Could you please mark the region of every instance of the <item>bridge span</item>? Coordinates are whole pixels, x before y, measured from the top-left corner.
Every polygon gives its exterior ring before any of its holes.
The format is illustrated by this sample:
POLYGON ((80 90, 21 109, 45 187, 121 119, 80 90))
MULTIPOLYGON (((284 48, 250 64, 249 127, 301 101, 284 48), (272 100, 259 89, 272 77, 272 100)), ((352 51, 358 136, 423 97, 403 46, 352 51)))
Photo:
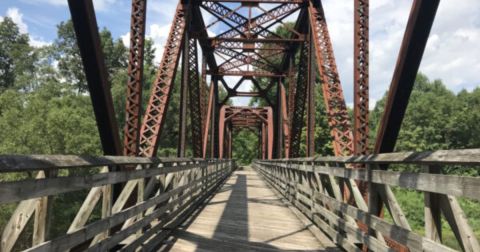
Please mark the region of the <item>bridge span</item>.
POLYGON ((457 238, 460 248, 465 251, 478 251, 478 241, 457 198, 479 201, 480 178, 475 177, 441 174, 444 168, 465 169, 480 166, 480 149, 414 153, 410 152, 351 157, 324 157, 296 159, 256 160, 251 167, 236 167, 234 160, 170 159, 107 156, 101 157, 75 156, 22 156, 18 155, 0 156, 0 171, 2 175, 17 174, 14 180, 0 182, 0 203, 16 206, 9 221, 2 229, 1 251, 23 250, 30 251, 107 251, 111 250, 130 251, 361 251, 365 248, 375 251, 455 251, 441 242, 445 224, 437 225, 443 219, 457 238), (425 218, 425 234, 410 229, 408 217, 397 200, 393 188, 417 191, 422 198, 425 218), (55 197, 62 194, 77 197, 77 211, 59 232, 59 219, 55 217, 61 204, 55 197), (357 185, 363 183, 368 183, 370 195, 378 194, 390 218, 377 217, 380 206, 371 199, 367 203, 357 185), (398 165, 411 167, 407 171, 395 169, 398 165), (351 169, 363 164, 365 169, 351 169), (351 192, 346 198, 345 187, 351 192))
MULTIPOLYGON (((128 72, 126 84, 124 130, 121 138, 112 98, 110 78, 102 48, 92 0, 67 0, 83 69, 104 156, 38 155, 0 155, 0 203, 4 208, 0 252, 21 251, 351 251, 480 251, 478 231, 471 228, 472 221, 461 205, 480 201, 479 149, 395 153, 395 146, 440 0, 413 0, 382 115, 378 120, 375 138, 370 141, 369 116, 369 0, 354 0, 353 69, 353 112, 349 112, 336 62, 323 2, 319 0, 178 0, 156 76, 152 83, 148 101, 143 109, 144 64, 147 0, 132 0, 128 72), (238 128, 252 131, 258 139, 258 159, 245 168, 238 167, 233 159, 233 139, 238 128), (416 211, 422 212, 422 228, 416 230, 408 223, 411 216, 397 199, 396 194, 400 190, 409 191, 418 203, 416 211), (178 140, 176 158, 163 158, 158 155, 166 125, 178 125, 178 140), (178 107, 179 120, 166 123, 174 89, 179 90, 178 107), (317 113, 325 118, 329 136, 316 137, 317 113), (233 97, 255 97, 254 106, 236 106, 230 102, 233 97), (67 196, 74 212, 64 213, 59 195, 67 196), (319 157, 316 151, 320 145, 330 150, 333 156, 319 157), (464 175, 466 169, 475 169, 477 176, 464 175), (454 242, 453 246, 446 242, 447 233, 454 242), (251 90, 242 92, 248 83, 251 90), (323 110, 316 111, 321 101, 323 110), (323 92, 319 100, 316 90, 323 92)), ((148 1, 161 6, 164 1, 148 1)))

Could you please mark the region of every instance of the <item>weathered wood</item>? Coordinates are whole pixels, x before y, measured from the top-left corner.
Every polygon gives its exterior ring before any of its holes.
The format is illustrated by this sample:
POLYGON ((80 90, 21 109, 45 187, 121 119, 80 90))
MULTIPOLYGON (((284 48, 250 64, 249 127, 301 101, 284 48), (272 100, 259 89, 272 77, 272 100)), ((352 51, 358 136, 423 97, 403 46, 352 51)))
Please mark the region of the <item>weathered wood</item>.
MULTIPOLYGON (((350 169, 338 167, 321 166, 317 165, 312 168, 307 169, 301 165, 297 164, 290 165, 290 169, 298 170, 302 170, 340 177, 340 178, 351 179, 389 185, 394 186, 398 186, 404 188, 450 195, 470 198, 471 199, 480 200, 480 195, 478 192, 478 188, 480 188, 480 177, 471 177, 451 175, 433 174, 424 173, 402 172, 375 170, 368 171, 365 169, 350 169)), ((266 162, 259 162, 263 164, 266 162)))
POLYGON ((474 252, 475 251, 480 251, 480 246, 478 241, 473 231, 469 225, 467 220, 465 214, 461 208, 456 198, 452 196, 446 195, 441 195, 440 198, 441 203, 440 203, 442 211, 446 219, 450 225, 460 245, 464 251, 474 252))
MULTIPOLYGON (((48 197, 43 197, 38 200, 35 212, 35 216, 33 226, 32 245, 34 246, 39 244, 43 242, 48 238, 50 229, 51 221, 51 217, 52 205, 53 197, 47 196, 48 197)), ((56 175, 56 171, 49 171, 45 172, 40 170, 39 173, 43 173, 45 177, 51 177, 56 175)))
MULTIPOLYGON (((38 199, 29 199, 31 200, 22 201, 20 202, 4 228, 1 239, 1 251, 10 252, 14 246, 23 230, 27 224, 29 220, 33 215, 38 204, 38 199)), ((37 179, 44 178, 44 172, 39 172, 36 176, 37 179)))
MULTIPOLYGON (((375 251, 379 250, 383 250, 387 248, 382 240, 379 236, 380 233, 406 246, 413 251, 453 251, 452 249, 433 240, 419 235, 412 232, 405 217, 397 203, 393 194, 389 187, 378 184, 383 190, 371 186, 371 190, 378 190, 391 212, 395 222, 398 225, 393 225, 387 222, 373 214, 368 213, 365 209, 359 209, 342 202, 343 199, 336 199, 324 194, 322 190, 317 190, 314 195, 315 199, 320 203, 314 205, 316 209, 313 213, 310 211, 307 197, 312 191, 313 185, 299 184, 295 189, 297 197, 291 199, 297 208, 299 208, 305 215, 310 216, 313 214, 313 219, 317 225, 328 233, 335 234, 329 225, 333 225, 349 234, 344 238, 354 243, 358 240, 363 243, 375 251), (359 221, 365 224, 375 232, 370 232, 370 236, 366 236, 354 225, 336 215, 334 212, 345 214, 350 218, 354 218, 359 221), (323 218, 315 217, 319 213, 323 218), (323 220, 328 220, 328 224, 323 220)), ((280 167, 286 171, 290 171, 325 174, 331 174, 343 178, 352 179, 360 178, 357 171, 341 168, 332 168, 325 166, 320 166, 320 170, 325 167, 332 173, 328 173, 324 171, 318 172, 317 167, 311 168, 300 163, 277 166, 277 162, 257 161, 254 166, 263 174, 265 179, 281 192, 281 184, 287 184, 291 183, 280 178, 274 178, 279 174, 271 172, 280 167)), ((468 231, 468 224, 465 229, 458 231, 459 240, 462 236, 471 240, 469 235, 465 235, 468 231)), ((337 237, 331 236, 332 239, 341 240, 337 237)), ((372 174, 377 171, 370 170, 372 174)), ((466 218, 463 219, 466 225, 466 218)), ((465 215, 458 214, 460 217, 465 215)), ((462 210, 458 207, 458 211, 462 210)), ((472 241, 468 241, 470 245, 472 241)))
POLYGON ((0 203, 5 203, 14 202, 27 199, 45 196, 49 196, 74 191, 110 184, 125 182, 136 184, 135 179, 145 178, 168 173, 198 168, 198 166, 194 164, 180 167, 167 167, 130 171, 122 171, 96 174, 79 177, 64 177, 50 178, 31 180, 24 180, 16 182, 8 182, 0 184, 0 203))
POLYGON ((123 165, 152 164, 158 161, 157 159, 137 157, 115 156, 105 156, 101 157, 87 156, 63 155, 0 155, 0 172, 16 172, 23 171, 46 170, 50 169, 79 168, 96 167, 100 166, 123 165))
MULTIPOLYGON (((425 236, 430 239, 436 242, 442 242, 441 209, 440 203, 440 199, 441 195, 433 193, 425 192, 424 195, 424 206, 425 228, 425 236)), ((424 168, 426 173, 434 172, 439 169, 432 169, 428 166, 424 168)))
POLYGON ((71 233, 79 229, 85 225, 98 202, 100 198, 102 195, 102 187, 93 187, 89 192, 85 200, 76 215, 67 232, 67 233, 71 233))
MULTIPOLYGON (((244 170, 235 172, 220 190, 190 223, 183 225, 172 235, 178 238, 170 251, 278 251, 282 250, 297 251, 301 250, 320 251, 323 247, 310 232, 266 186, 252 170, 244 170)), ((144 247, 145 251, 152 251, 159 239, 156 237, 144 247)))
POLYGON ((344 163, 367 164, 401 164, 434 165, 451 165, 455 164, 459 165, 476 166, 480 164, 480 149, 465 149, 463 150, 440 150, 436 151, 412 152, 384 153, 353 157, 354 156, 323 157, 307 158, 285 159, 279 159, 278 161, 298 162, 298 163, 306 161, 313 161, 317 163, 327 162, 332 163, 344 163))
POLYGON ((168 200, 171 196, 179 193, 191 186, 204 180, 206 178, 201 178, 187 185, 180 187, 174 189, 157 197, 152 198, 137 205, 126 209, 114 214, 109 217, 102 219, 73 232, 46 242, 39 245, 26 251, 61 251, 66 250, 87 240, 92 238, 101 232, 115 226, 153 206, 157 205, 168 200))

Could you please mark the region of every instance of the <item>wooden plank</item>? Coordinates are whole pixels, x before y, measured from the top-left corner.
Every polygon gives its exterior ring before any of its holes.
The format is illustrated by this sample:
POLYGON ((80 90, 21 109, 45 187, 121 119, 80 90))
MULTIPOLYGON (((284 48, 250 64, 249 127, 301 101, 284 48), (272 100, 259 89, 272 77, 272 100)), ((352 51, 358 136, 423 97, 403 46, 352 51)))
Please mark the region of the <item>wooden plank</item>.
MULTIPOLYGON (((22 201, 20 202, 4 228, 1 239, 1 251, 10 252, 14 246, 23 230, 34 213, 38 203, 38 199, 29 199, 31 200, 22 201)), ((39 172, 36 176, 37 179, 43 178, 45 174, 43 172, 39 172)))
POLYGON ((95 187, 110 184, 114 184, 128 181, 136 179, 151 177, 163 174, 199 168, 196 164, 192 164, 179 167, 163 167, 159 168, 130 171, 123 171, 104 173, 82 176, 49 178, 32 180, 24 180, 16 182, 10 182, 0 183, 0 203, 6 203, 45 196, 53 195, 95 187))
POLYGON ((104 230, 111 228, 140 213, 153 206, 165 201, 173 195, 181 192, 195 183, 201 182, 204 178, 202 178, 189 185, 186 185, 182 187, 176 188, 166 193, 153 198, 114 214, 108 218, 102 219, 73 232, 46 242, 31 248, 26 251, 51 251, 66 250, 87 240, 93 237, 104 230))
POLYGON ((480 251, 480 246, 475 234, 468 223, 466 216, 456 198, 452 196, 446 195, 441 195, 441 208, 444 215, 446 219, 450 225, 460 245, 464 251, 472 252, 476 251, 480 251))
MULTIPOLYGON (((207 251, 223 251, 226 247, 234 250, 253 249, 270 251, 289 250, 300 251, 298 250, 320 251, 325 248, 291 212, 279 199, 258 177, 253 171, 249 170, 237 171, 233 175, 192 222, 181 229, 183 233, 177 234, 178 242, 173 245, 170 251, 207 251), (185 239, 189 241, 190 247, 185 247, 185 239), (185 237, 183 230, 190 235, 185 237)), ((152 247, 143 247, 147 251, 152 247)))
POLYGON ((96 167, 100 166, 123 165, 152 164, 156 162, 156 159, 139 157, 113 156, 104 156, 100 157, 88 156, 64 155, 0 155, 0 172, 17 172, 22 171, 45 170, 51 169, 80 168, 96 167))
MULTIPOLYGON (((433 241, 441 243, 442 241, 442 232, 440 200, 440 195, 434 193, 424 192, 424 207, 425 229, 425 236, 433 241)), ((436 172, 432 169, 428 166, 424 168, 426 173, 432 172, 436 172)))
MULTIPOLYGON (((394 186, 398 186, 404 188, 450 195, 461 197, 466 197, 471 199, 480 200, 480 196, 477 192, 480 187, 480 178, 476 177, 471 177, 451 175, 421 173, 405 172, 400 172, 379 170, 351 169, 336 167, 322 166, 316 165, 313 169, 309 169, 310 171, 342 178, 351 179, 389 185, 394 186)), ((292 164, 289 169, 298 170, 304 169, 300 164, 292 164)))
POLYGON ((292 159, 283 159, 265 161, 264 160, 256 162, 263 163, 278 161, 298 162, 297 163, 308 161, 313 161, 316 163, 328 162, 329 163, 344 163, 367 164, 400 164, 398 163, 406 164, 429 165, 451 165, 458 164, 456 165, 476 166, 480 164, 480 149, 465 149, 461 150, 443 150, 419 152, 408 152, 386 153, 368 155, 355 157, 351 156, 342 156, 336 157, 332 156, 328 157, 302 158, 292 159))
POLYGON ((196 158, 150 158, 142 157, 120 156, 90 156, 68 155, 0 155, 0 172, 15 172, 41 170, 57 169, 74 168, 83 168, 104 166, 127 165, 153 165, 155 166, 161 163, 168 164, 183 162, 196 163, 201 164, 211 162, 215 162, 226 163, 230 161, 226 160, 215 160, 209 159, 205 160, 196 158))

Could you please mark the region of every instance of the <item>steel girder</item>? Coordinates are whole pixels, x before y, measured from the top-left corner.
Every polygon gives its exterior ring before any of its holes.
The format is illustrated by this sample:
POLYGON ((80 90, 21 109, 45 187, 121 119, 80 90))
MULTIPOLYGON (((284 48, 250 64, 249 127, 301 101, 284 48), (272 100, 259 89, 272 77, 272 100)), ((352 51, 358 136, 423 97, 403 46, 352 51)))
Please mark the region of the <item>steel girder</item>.
POLYGON ((364 155, 368 154, 369 123, 368 119, 369 111, 369 0, 355 0, 354 31, 354 130, 353 134, 354 138, 354 142, 353 147, 355 155, 364 155))
POLYGON ((137 156, 139 149, 140 127, 141 100, 142 94, 143 68, 144 58, 145 25, 146 13, 146 0, 132 0, 132 6, 130 36, 129 63, 128 64, 128 79, 126 95, 126 109, 124 133, 124 139, 123 154, 129 156, 137 156))
POLYGON ((307 98, 308 80, 309 82, 308 62, 310 51, 310 43, 307 39, 303 44, 301 49, 299 62, 297 79, 294 96, 292 104, 293 106, 290 112, 290 123, 289 146, 289 153, 288 158, 294 158, 299 157, 300 151, 300 145, 301 141, 302 129, 304 125, 304 116, 307 98))
POLYGON ((422 0, 415 0, 410 15, 398 57, 388 94, 385 108, 377 134, 374 153, 384 153, 393 152, 404 116, 418 71, 438 7, 440 0, 434 0, 430 1, 422 0))
POLYGON ((183 4, 179 3, 177 7, 168 38, 166 44, 165 49, 157 74, 155 81, 152 87, 151 96, 146 110, 141 129, 140 148, 140 155, 150 157, 155 156, 159 142, 159 136, 165 120, 165 115, 174 80, 175 75, 179 60, 179 56, 186 25, 185 14, 186 9, 183 4))
POLYGON ((189 102, 191 125, 193 157, 201 157, 203 152, 202 141, 202 123, 203 121, 201 108, 200 85, 201 85, 198 70, 198 63, 197 40, 190 37, 188 44, 189 49, 187 50, 188 58, 188 78, 189 102))
POLYGON ((104 154, 107 155, 122 155, 121 145, 113 104, 110 88, 108 81, 108 75, 101 46, 99 34, 93 5, 91 0, 80 1, 74 0, 69 0, 68 2, 74 28, 87 82, 99 133, 104 154))
POLYGON ((272 24, 267 27, 261 27, 265 24, 275 20, 280 20, 288 16, 293 13, 301 7, 298 3, 284 3, 254 18, 249 21, 239 24, 233 28, 218 35, 216 38, 233 38, 239 35, 243 37, 254 37, 259 36, 267 37, 272 34, 268 29, 272 24), (247 31, 249 32, 247 35, 247 31))
POLYGON ((351 125, 336 64, 333 52, 333 49, 329 34, 322 4, 320 0, 312 0, 308 7, 310 23, 313 35, 317 64, 321 76, 323 92, 325 101, 329 125, 331 129, 331 134, 334 140, 333 144, 335 155, 340 156, 353 154, 353 139, 351 125))

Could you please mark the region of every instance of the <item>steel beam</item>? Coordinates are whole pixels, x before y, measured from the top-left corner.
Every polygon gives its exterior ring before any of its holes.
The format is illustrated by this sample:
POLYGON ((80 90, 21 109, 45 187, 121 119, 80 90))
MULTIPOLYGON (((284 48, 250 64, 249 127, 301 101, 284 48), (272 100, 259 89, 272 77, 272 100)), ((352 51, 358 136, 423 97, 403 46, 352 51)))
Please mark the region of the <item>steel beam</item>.
POLYGON ((308 41, 305 41, 302 46, 300 54, 296 86, 294 96, 292 103, 293 107, 289 112, 290 120, 289 149, 289 158, 293 158, 300 157, 300 148, 302 131, 304 124, 304 116, 307 98, 308 81, 309 77, 308 66, 309 50, 310 46, 308 41))
POLYGON ((88 86, 102 146, 104 155, 122 155, 121 143, 110 90, 110 85, 108 81, 108 72, 105 65, 104 56, 102 51, 96 18, 92 2, 91 0, 85 0, 81 1, 75 0, 68 0, 68 3, 81 57, 88 86))
POLYGON ((187 18, 186 30, 189 31, 184 33, 183 43, 182 58, 182 71, 180 88, 179 121, 178 141, 177 150, 177 157, 185 157, 186 148, 187 130, 187 101, 189 89, 190 75, 190 62, 189 58, 191 49, 189 42, 190 41, 189 28, 188 12, 187 10, 186 20, 187 18))
POLYGON ((307 104, 306 113, 307 118, 306 121, 307 125, 306 126, 306 156, 311 157, 315 155, 315 111, 316 113, 315 106, 315 84, 316 72, 314 68, 314 50, 311 35, 311 31, 309 31, 309 47, 307 61, 308 66, 307 81, 307 99, 306 106, 307 104))
POLYGON ((126 109, 124 133, 124 139, 123 154, 127 156, 138 156, 140 135, 140 122, 142 87, 143 75, 144 53, 145 30, 146 10, 146 0, 132 0, 130 35, 130 44, 128 70, 128 79, 126 95, 126 109))
POLYGON ((322 4, 320 0, 314 0, 309 2, 308 10, 309 12, 310 26, 312 30, 315 48, 317 64, 321 78, 329 125, 331 130, 331 134, 333 138, 333 144, 335 155, 339 156, 346 155, 350 155, 353 151, 353 139, 351 125, 346 105, 342 87, 340 81, 336 63, 333 52, 333 47, 330 38, 322 4))
POLYGON ((369 124, 368 118, 369 112, 369 0, 355 0, 354 13, 354 129, 353 133, 354 139, 354 155, 368 155, 369 124))
POLYGON ((200 85, 201 85, 200 78, 198 71, 198 64, 197 39, 188 39, 188 45, 189 49, 188 52, 188 81, 189 101, 190 117, 191 137, 192 143, 193 157, 202 157, 202 121, 203 121, 201 108, 200 85))
POLYGON ((186 24, 185 15, 185 10, 183 5, 179 3, 176 10, 161 62, 158 70, 156 78, 152 86, 151 94, 142 125, 141 129, 140 148, 140 156, 152 157, 156 155, 159 143, 159 136, 165 120, 165 116, 170 98, 175 75, 179 60, 181 46, 186 24))
POLYGON ((384 112, 378 129, 374 153, 384 153, 393 152, 408 103, 428 39, 440 0, 415 0, 410 15, 398 57, 387 99, 384 112))

